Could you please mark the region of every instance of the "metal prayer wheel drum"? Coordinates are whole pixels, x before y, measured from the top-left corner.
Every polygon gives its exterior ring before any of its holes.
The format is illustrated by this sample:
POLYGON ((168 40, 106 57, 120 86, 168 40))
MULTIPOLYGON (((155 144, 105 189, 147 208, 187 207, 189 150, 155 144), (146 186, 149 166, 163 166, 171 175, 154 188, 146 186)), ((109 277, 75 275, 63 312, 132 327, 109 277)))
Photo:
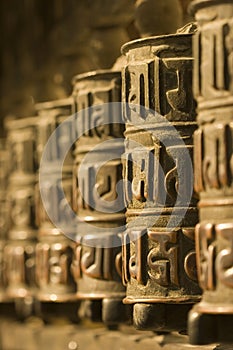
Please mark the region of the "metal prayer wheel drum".
POLYGON ((8 149, 6 147, 6 139, 0 139, 0 203, 0 263, 0 296, 1 314, 5 316, 7 312, 7 314, 12 313, 14 307, 8 298, 6 294, 6 286, 7 286, 4 256, 4 248, 6 244, 7 235, 9 227, 9 203, 7 199, 7 191, 9 172, 9 167, 10 161, 8 149))
MULTIPOLYGON (((73 100, 70 96, 70 98, 41 103, 39 103, 35 106, 39 116, 38 140, 37 145, 37 150, 38 158, 40 162, 46 145, 50 137, 57 128, 72 115, 72 106, 73 100)), ((67 166, 69 170, 73 163, 72 147, 69 147, 72 139, 73 132, 72 125, 71 126, 72 121, 67 121, 69 122, 62 124, 64 125, 56 134, 57 138, 54 138, 51 142, 51 146, 48 148, 45 159, 49 162, 56 162, 64 157, 66 150, 70 149, 65 159, 65 163, 62 170, 65 171, 67 166)))
POLYGON ((124 127, 121 116, 121 76, 120 72, 114 72, 106 70, 88 73, 74 78, 74 96, 77 113, 76 129, 78 137, 75 152, 75 166, 74 175, 76 211, 79 219, 77 226, 78 243, 75 252, 75 258, 73 264, 73 271, 77 284, 77 299, 93 301, 93 305, 89 301, 89 317, 93 306, 99 300, 102 304, 102 320, 108 325, 113 325, 126 320, 126 309, 122 303, 122 299, 125 295, 125 288, 121 282, 121 243, 116 230, 125 223, 123 199, 121 191, 117 194, 117 184, 122 178, 121 156, 124 151, 123 136, 124 127))
POLYGON ((7 141, 10 154, 11 162, 8 193, 10 199, 11 207, 9 238, 13 240, 17 240, 34 239, 36 235, 35 212, 35 192, 36 172, 38 168, 38 162, 36 156, 37 121, 37 117, 33 117, 16 120, 7 121, 6 125, 8 132, 7 141))
POLYGON ((6 193, 8 184, 9 170, 10 165, 9 152, 7 148, 6 147, 6 140, 4 139, 0 139, 0 202, 1 200, 0 209, 0 240, 6 240, 9 224, 9 202, 8 204, 6 193))
POLYGON ((194 81, 193 87, 198 106, 198 123, 199 127, 194 136, 195 154, 195 189, 200 195, 200 222, 196 228, 196 239, 197 261, 199 283, 204 292, 202 301, 193 308, 189 318, 189 331, 191 343, 198 344, 233 341, 232 329, 233 315, 233 255, 232 251, 233 235, 233 211, 232 160, 233 148, 232 144, 233 110, 233 86, 232 55, 233 1, 213 1, 194 1, 191 5, 199 25, 199 29, 194 39, 194 54, 195 58, 194 81))
POLYGON ((122 51, 126 56, 127 63, 123 71, 123 88, 124 116, 126 121, 125 142, 126 150, 123 160, 124 164, 125 196, 127 204, 127 229, 122 238, 123 281, 127 288, 125 303, 134 305, 134 324, 139 329, 162 331, 185 330, 187 314, 193 304, 200 299, 200 290, 197 283, 194 238, 194 227, 198 220, 198 216, 192 184, 192 170, 193 134, 196 128, 194 104, 192 94, 192 35, 183 33, 137 40, 123 46, 122 51))
POLYGON ((38 157, 41 163, 40 168, 41 181, 37 186, 37 204, 36 208, 37 220, 39 228, 39 237, 49 236, 53 237, 61 235, 64 236, 61 231, 63 220, 66 220, 65 225, 69 227, 71 237, 75 230, 73 221, 68 219, 66 214, 67 210, 66 206, 73 204, 72 194, 73 148, 72 144, 74 139, 73 132, 73 127, 71 115, 72 115, 72 97, 66 99, 42 103, 36 105, 39 116, 37 151, 38 157), (67 203, 60 202, 61 194, 62 189, 67 198, 67 203), (50 220, 53 218, 58 227, 50 220), (43 198, 41 199, 40 191, 43 198))
POLYGON ((3 241, 2 242, 7 238, 7 234, 9 226, 9 204, 7 198, 7 190, 9 173, 10 161, 9 156, 9 152, 6 146, 6 140, 4 139, 0 139, 0 203, 1 201, 0 208, 0 241, 3 241))
POLYGON ((40 174, 40 182, 37 186, 37 196, 36 209, 38 229, 38 243, 36 247, 36 281, 39 288, 37 289, 38 313, 45 319, 50 322, 54 318, 63 316, 73 321, 78 321, 77 313, 78 305, 75 296, 75 284, 70 270, 72 259, 74 242, 62 232, 62 227, 66 226, 69 236, 74 238, 75 234, 74 220, 67 213, 67 205, 72 206, 72 180, 73 160, 72 151, 73 127, 72 120, 68 119, 72 113, 72 98, 43 103, 36 105, 39 116, 38 137, 37 152, 41 161, 40 174), (61 195, 63 190, 67 201, 66 203, 61 195), (50 139, 50 136, 56 131, 56 136, 50 139))
POLYGON ((4 255, 7 285, 6 294, 8 298, 15 301, 16 309, 18 316, 23 318, 30 315, 33 311, 33 302, 35 287, 35 242, 37 230, 35 219, 35 193, 36 173, 38 166, 38 162, 36 156, 37 118, 33 117, 16 120, 7 121, 6 126, 8 132, 7 143, 11 165, 8 186, 8 191, 10 218, 7 244, 4 248, 4 255))

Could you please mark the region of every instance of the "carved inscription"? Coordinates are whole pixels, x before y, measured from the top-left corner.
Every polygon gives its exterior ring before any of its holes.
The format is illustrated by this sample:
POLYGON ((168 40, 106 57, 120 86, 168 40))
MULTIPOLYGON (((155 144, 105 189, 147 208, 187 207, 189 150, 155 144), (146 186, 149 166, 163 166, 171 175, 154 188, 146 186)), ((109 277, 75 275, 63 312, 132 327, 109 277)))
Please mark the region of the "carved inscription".
POLYGON ((126 171, 125 175, 128 182, 126 185, 126 198, 129 203, 133 198, 139 201, 143 202, 147 200, 149 201, 153 201, 157 198, 156 194, 157 188, 155 184, 158 179, 158 159, 155 155, 155 150, 135 150, 131 153, 126 154, 126 171))
POLYGON ((167 115, 171 110, 188 113, 194 107, 190 103, 192 100, 192 90, 190 84, 193 62, 192 58, 162 58, 156 57, 152 60, 145 61, 142 63, 136 63, 133 65, 128 65, 123 71, 123 95, 125 99, 124 102, 129 103, 125 107, 125 116, 130 122, 135 115, 139 115, 145 119, 148 115, 150 109, 150 114, 156 112, 162 115, 167 115))
POLYGON ((43 200, 46 205, 46 210, 45 209, 40 196, 38 186, 37 189, 37 194, 36 207, 37 219, 38 225, 42 226, 49 222, 50 225, 50 220, 48 216, 46 211, 48 211, 52 220, 57 224, 60 223, 66 223, 67 225, 71 223, 73 218, 70 217, 70 211, 68 206, 72 204, 72 175, 70 172, 70 179, 68 175, 68 177, 62 181, 55 176, 51 176, 47 178, 43 178, 43 181, 40 186, 40 190, 43 196, 43 200), (61 199, 62 193, 64 190, 65 198, 61 199))
POLYGON ((8 139, 8 147, 9 147, 12 165, 11 172, 22 172, 26 174, 32 174, 36 171, 37 167, 36 154, 36 149, 35 130, 31 129, 26 130, 26 127, 22 132, 17 130, 14 131, 13 130, 8 139), (27 157, 24 155, 27 154, 27 157))
POLYGON ((41 119, 40 125, 38 129, 38 141, 37 150, 40 160, 43 153, 45 145, 47 147, 44 156, 44 161, 50 162, 55 161, 59 159, 63 159, 65 155, 64 151, 70 149, 70 142, 73 138, 72 135, 73 131, 72 130, 72 122, 59 115, 63 111, 56 110, 45 113, 45 115, 42 114, 41 119), (49 138, 55 131, 55 137, 49 138), (62 121, 62 127, 59 126, 62 121), (47 143, 49 139, 49 143, 47 143))
POLYGON ((190 107, 192 107, 192 100, 193 102, 192 94, 192 90, 190 82, 192 79, 192 68, 193 62, 192 58, 187 58, 182 59, 182 58, 177 59, 177 58, 164 59, 164 64, 168 71, 172 71, 176 74, 177 84, 177 88, 169 90, 169 85, 166 93, 167 101, 173 110, 187 113, 190 111, 190 107))
POLYGON ((70 285, 71 278, 70 269, 71 262, 72 258, 72 249, 66 244, 59 243, 55 243, 50 245, 46 243, 39 243, 36 247, 36 278, 37 282, 40 287, 44 287, 49 284, 56 285, 70 285))
POLYGON ((127 285, 133 279, 135 280, 140 284, 144 285, 149 278, 162 287, 180 287, 180 281, 181 265, 183 262, 183 268, 188 278, 192 281, 197 282, 196 260, 196 255, 194 250, 189 250, 182 255, 180 255, 185 244, 185 236, 187 236, 190 241, 190 248, 193 248, 193 239, 194 235, 190 238, 191 229, 184 229, 184 231, 175 231, 167 232, 157 231, 153 229, 143 230, 130 229, 122 235, 122 280, 124 285, 127 285), (153 242, 154 247, 149 249, 150 242, 153 242))
MULTIPOLYGON (((145 238, 146 231, 144 230, 138 230, 136 229, 129 232, 129 236, 131 241, 131 246, 132 244, 134 246, 133 251, 133 255, 131 252, 131 255, 129 259, 129 273, 131 277, 131 278, 136 279, 139 284, 145 284, 147 278, 146 274, 145 247, 146 249, 145 242, 146 236, 145 238)), ((132 246, 131 247, 132 250, 132 246)))
POLYGON ((196 282, 198 281, 197 273, 196 258, 196 252, 194 251, 190 251, 186 256, 184 262, 184 268, 185 272, 189 278, 190 279, 196 282))
POLYGON ((227 247, 218 253, 216 260, 216 268, 219 278, 222 283, 228 287, 233 288, 233 223, 228 223, 230 224, 222 224, 216 225, 216 235, 227 242, 226 246, 227 247))
POLYGON ((197 241, 197 257, 199 282, 202 288, 206 290, 215 290, 216 286, 216 276, 221 283, 230 288, 233 288, 233 238, 232 240, 233 227, 233 223, 224 223, 215 225, 208 223, 210 224, 199 224, 196 229, 197 241), (220 244, 224 247, 217 252, 217 248, 220 244))
POLYGON ((123 234, 122 239, 122 280, 124 285, 127 285, 130 281, 131 278, 136 280, 140 284, 145 284, 147 278, 146 271, 146 247, 145 243, 146 237, 145 238, 146 230, 134 229, 136 230, 129 230, 123 234))
POLYGON ((12 225, 16 227, 22 227, 30 229, 35 227, 35 207, 34 188, 29 186, 27 187, 15 188, 13 192, 13 189, 10 194, 10 200, 11 210, 10 212, 12 225))
POLYGON ((131 120, 131 114, 136 113, 146 118, 145 111, 150 109, 154 110, 155 107, 154 102, 154 96, 155 92, 154 87, 154 60, 150 60, 146 62, 133 65, 129 65, 123 69, 123 75, 123 96, 125 96, 125 102, 129 103, 125 111, 127 119, 131 120))
POLYGON ((78 136, 91 137, 95 137, 100 138, 105 135, 105 136, 109 136, 118 137, 122 136, 122 126, 116 122, 121 122, 121 113, 119 108, 116 104, 113 109, 111 103, 120 101, 120 87, 113 81, 109 87, 95 88, 86 89, 82 89, 78 92, 77 99, 78 109, 77 128, 78 136))
POLYGON ((153 202, 153 205, 157 204, 162 205, 165 203, 168 205, 174 205, 177 199, 184 205, 188 205, 192 196, 192 175, 184 159, 191 156, 192 146, 183 147, 179 146, 167 147, 157 145, 154 149, 148 150, 135 148, 131 153, 126 153, 125 157, 126 159, 124 172, 125 184, 125 193, 126 201, 128 204, 132 201, 147 202, 153 202))
POLYGON ((7 285, 11 288, 15 288, 20 285, 31 286, 34 284, 35 278, 35 247, 29 243, 24 245, 16 244, 9 244, 5 246, 4 251, 4 258, 6 266, 6 273, 7 285))
POLYGON ((194 75, 195 78, 194 83, 194 92, 196 96, 206 99, 210 99, 221 98, 232 94, 232 75, 232 27, 233 23, 222 20, 223 21, 215 21, 215 25, 204 26, 201 32, 197 33, 194 37, 196 60, 194 75))
POLYGON ((129 269, 130 251, 130 241, 128 233, 127 232, 122 235, 122 282, 124 286, 127 286, 127 283, 130 282, 130 273, 129 269))
POLYGON ((122 166, 120 161, 115 161, 109 162, 104 165, 98 169, 98 164, 96 165, 90 164, 82 165, 78 172, 79 197, 78 198, 78 208, 85 210, 91 210, 104 211, 112 208, 116 212, 123 208, 122 202, 123 200, 121 193, 117 194, 117 184, 122 178, 122 166))
POLYGON ((202 191, 210 189, 220 189, 232 184, 233 172, 233 153, 232 148, 233 124, 228 125, 221 123, 215 123, 213 124, 208 124, 204 127, 196 131, 194 140, 195 144, 195 187, 196 191, 202 191))
POLYGON ((72 272, 75 279, 77 283, 80 278, 85 275, 91 278, 96 279, 108 281, 119 281, 122 274, 122 257, 121 253, 118 248, 106 248, 99 246, 94 247, 81 245, 78 245, 75 249, 74 259, 72 263, 72 272))
POLYGON ((90 251, 84 253, 82 256, 81 261, 81 268, 83 273, 89 277, 94 278, 106 280, 112 280, 113 255, 113 250, 108 248, 105 249, 100 247, 95 247, 97 248, 91 248, 87 249, 90 251))
POLYGON ((198 273, 199 283, 202 288, 208 290, 215 290, 215 283, 216 278, 214 265, 215 261, 216 253, 216 243, 214 225, 210 224, 198 224, 196 228, 196 237, 197 257, 197 261, 198 273))
POLYGON ((151 270, 150 274, 153 279, 155 279, 158 284, 162 286, 167 286, 173 284, 179 286, 178 275, 178 247, 176 246, 177 240, 177 232, 155 232, 149 231, 148 235, 150 239, 158 244, 158 246, 150 251, 147 258, 148 264, 151 270))

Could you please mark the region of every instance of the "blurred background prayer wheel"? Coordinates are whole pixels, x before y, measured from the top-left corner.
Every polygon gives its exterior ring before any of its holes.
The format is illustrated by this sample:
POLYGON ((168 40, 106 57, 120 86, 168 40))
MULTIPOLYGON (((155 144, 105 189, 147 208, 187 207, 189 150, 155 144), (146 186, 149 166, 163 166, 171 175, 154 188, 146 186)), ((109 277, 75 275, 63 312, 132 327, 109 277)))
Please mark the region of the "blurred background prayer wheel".
POLYGON ((35 219, 35 192, 36 174, 38 167, 38 163, 36 155, 37 121, 37 117, 31 117, 20 119, 7 121, 6 126, 8 132, 7 139, 7 146, 9 151, 10 163, 10 172, 8 186, 8 190, 10 218, 7 244, 4 248, 4 253, 5 269, 7 285, 6 293, 7 297, 15 301, 16 311, 20 318, 24 318, 33 314, 35 286, 35 248, 37 233, 37 229, 35 219))
POLYGON ((76 248, 73 269, 77 284, 77 298, 88 301, 89 311, 85 312, 92 318, 91 308, 98 310, 97 304, 101 303, 99 310, 99 316, 105 324, 111 327, 127 320, 127 308, 121 303, 126 291, 121 281, 121 242, 117 232, 124 226, 125 221, 123 197, 122 191, 117 191, 117 184, 122 178, 121 156, 124 152, 123 133, 124 127, 121 115, 121 73, 105 70, 80 75, 74 78, 74 96, 77 115, 76 127, 78 139, 76 143, 75 156, 74 185, 76 208, 79 220, 77 227, 78 244, 76 248))
POLYGON ((6 244, 9 227, 9 202, 7 194, 8 181, 10 166, 10 161, 9 152, 6 145, 6 139, 0 139, 0 311, 0 315, 5 317, 9 317, 15 316, 15 308, 13 300, 7 296, 6 291, 7 284, 6 275, 6 266, 4 258, 4 249, 6 244))
POLYGON ((38 229, 38 243, 36 247, 36 280, 38 287, 37 293, 38 307, 38 313, 44 319, 48 321, 53 321, 58 317, 62 317, 72 321, 77 321, 78 303, 75 295, 76 287, 71 272, 71 265, 73 254, 73 249, 74 243, 70 237, 75 239, 75 228, 74 221, 67 211, 67 205, 72 206, 72 181, 73 159, 72 149, 73 137, 73 126, 72 119, 69 119, 72 113, 72 98, 37 104, 36 107, 39 115, 38 120, 38 136, 37 153, 41 163, 39 175, 40 181, 37 186, 37 201, 36 209, 38 229), (68 239, 62 230, 62 225, 66 225, 69 235, 68 239), (60 194, 64 191, 67 201, 66 203, 60 194))

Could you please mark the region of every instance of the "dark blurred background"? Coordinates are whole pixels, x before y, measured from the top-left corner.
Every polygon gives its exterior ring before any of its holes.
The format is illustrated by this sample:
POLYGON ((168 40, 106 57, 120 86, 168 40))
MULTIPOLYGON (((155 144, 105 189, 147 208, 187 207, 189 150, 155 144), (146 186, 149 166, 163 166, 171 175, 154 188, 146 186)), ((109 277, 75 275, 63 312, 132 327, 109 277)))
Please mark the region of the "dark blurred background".
POLYGON ((120 54, 120 48, 125 42, 139 37, 169 33, 173 32, 190 20, 186 9, 191 0, 39 0, 0 0, 0 27, 1 31, 0 72, 1 76, 0 85, 0 136, 4 136, 3 119, 10 116, 23 117, 34 114, 34 102, 63 98, 72 92, 71 78, 76 74, 100 68, 111 68, 120 54))

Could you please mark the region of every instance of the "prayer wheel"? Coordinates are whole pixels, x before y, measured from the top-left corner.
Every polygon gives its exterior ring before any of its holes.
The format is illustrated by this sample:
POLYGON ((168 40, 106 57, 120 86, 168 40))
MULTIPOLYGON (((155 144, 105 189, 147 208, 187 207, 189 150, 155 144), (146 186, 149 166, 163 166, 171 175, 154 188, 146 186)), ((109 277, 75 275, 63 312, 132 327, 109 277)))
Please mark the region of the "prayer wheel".
POLYGON ((38 161, 36 155, 37 121, 37 117, 29 117, 16 120, 11 120, 7 121, 6 126, 8 132, 7 139, 7 146, 9 151, 10 163, 10 173, 8 181, 8 195, 10 215, 9 223, 8 238, 4 250, 4 255, 6 279, 7 286, 6 291, 7 298, 11 299, 15 301, 16 311, 20 318, 24 318, 33 314, 34 303, 35 281, 35 248, 37 233, 37 228, 35 218, 35 194, 36 174, 38 167, 38 161))
POLYGON ((117 191, 117 184, 122 178, 121 156, 124 152, 123 133, 124 127, 121 112, 121 73, 105 70, 79 75, 74 78, 74 97, 77 114, 76 123, 77 137, 75 153, 74 187, 76 192, 75 197, 75 206, 78 217, 77 230, 77 244, 73 269, 77 284, 77 297, 82 300, 86 300, 90 310, 86 312, 93 319, 92 310, 99 310, 99 318, 110 327, 126 321, 127 317, 127 309, 122 303, 125 293, 125 288, 121 281, 121 241, 118 235, 125 222, 123 196, 122 191, 117 191), (97 308, 98 302, 101 307, 97 308))
POLYGON ((36 248, 36 281, 38 286, 37 295, 39 314, 48 321, 53 321, 57 316, 67 318, 73 321, 77 321, 78 302, 75 296, 75 283, 71 271, 71 266, 73 255, 73 250, 74 242, 71 238, 75 239, 75 222, 67 211, 67 207, 72 205, 72 181, 73 159, 72 149, 73 137, 73 125, 71 116, 72 112, 72 98, 42 103, 35 105, 39 115, 37 153, 40 160, 39 178, 38 179, 36 209, 38 229, 38 242, 36 248), (65 224, 69 237, 64 234, 62 230, 65 224), (65 199, 61 196, 64 190, 65 199))
POLYGON ((195 16, 198 23, 198 31, 194 39, 194 53, 195 61, 193 90, 197 102, 198 120, 198 129, 195 133, 194 140, 195 154, 194 158, 195 172, 195 188, 200 196, 199 206, 200 214, 200 221, 196 228, 196 240, 197 262, 199 283, 204 292, 202 301, 195 306, 190 314, 189 321, 189 328, 190 340, 192 344, 202 344, 218 342, 233 342, 232 330, 233 316, 233 190, 232 176, 233 172, 232 166, 233 152, 232 134, 233 126, 233 78, 232 59, 233 1, 210 1, 192 1, 191 10, 195 16))
POLYGON ((198 221, 197 200, 193 191, 192 170, 193 134, 196 128, 195 113, 195 106, 192 95, 192 33, 181 33, 173 35, 150 37, 133 41, 124 45, 122 50, 127 62, 122 74, 123 80, 122 97, 124 105, 124 117, 126 122, 124 163, 125 197, 127 205, 127 229, 122 238, 123 281, 127 288, 126 297, 124 303, 133 305, 133 320, 137 329, 159 331, 184 331, 186 327, 187 314, 193 304, 200 299, 200 291, 197 281, 195 258, 194 228, 198 221))

